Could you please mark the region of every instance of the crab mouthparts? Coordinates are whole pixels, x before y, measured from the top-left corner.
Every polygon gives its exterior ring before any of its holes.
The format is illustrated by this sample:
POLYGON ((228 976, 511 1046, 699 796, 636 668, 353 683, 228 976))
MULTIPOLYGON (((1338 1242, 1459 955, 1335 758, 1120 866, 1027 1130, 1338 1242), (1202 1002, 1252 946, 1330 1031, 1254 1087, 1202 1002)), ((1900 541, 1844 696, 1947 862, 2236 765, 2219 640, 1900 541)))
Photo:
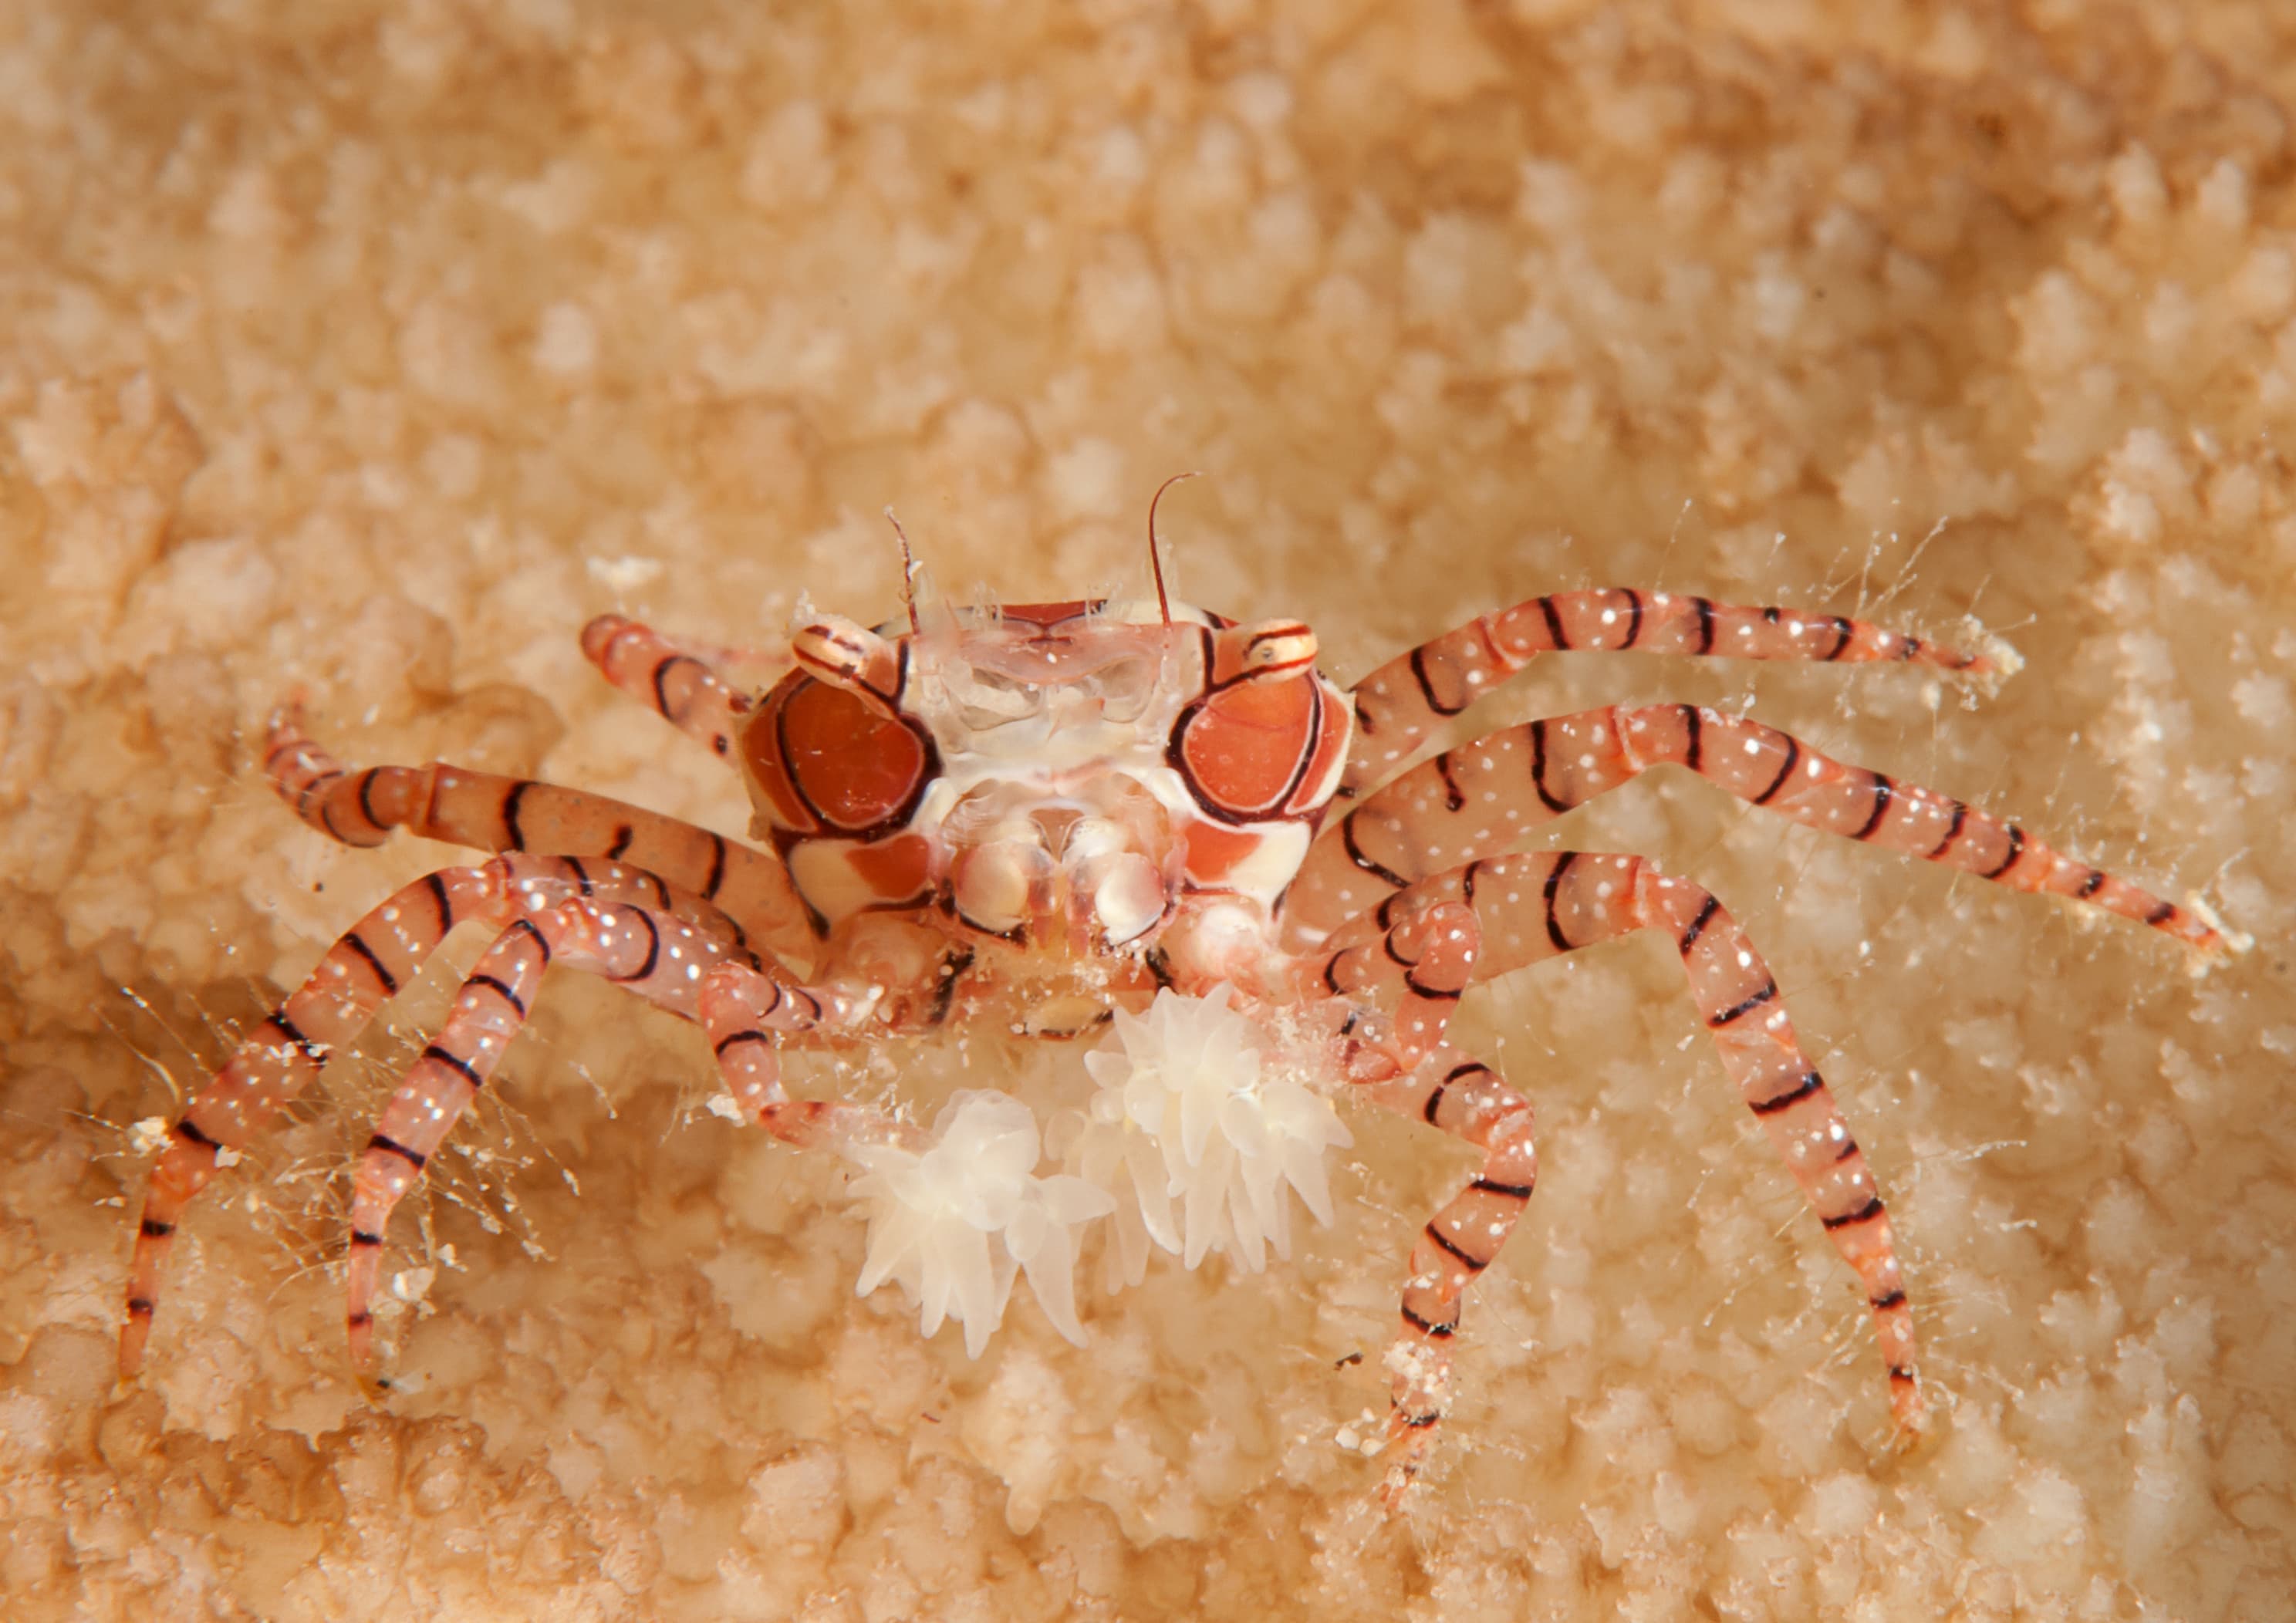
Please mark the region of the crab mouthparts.
POLYGON ((1032 940, 1046 945, 1065 939, 1083 952, 1121 947, 1143 935, 1164 916, 1169 891, 1159 865, 1141 849, 1133 832, 1121 824, 1070 803, 1053 802, 1010 811, 964 842, 950 868, 953 896, 958 912, 975 926, 996 934, 1027 927, 1032 940))

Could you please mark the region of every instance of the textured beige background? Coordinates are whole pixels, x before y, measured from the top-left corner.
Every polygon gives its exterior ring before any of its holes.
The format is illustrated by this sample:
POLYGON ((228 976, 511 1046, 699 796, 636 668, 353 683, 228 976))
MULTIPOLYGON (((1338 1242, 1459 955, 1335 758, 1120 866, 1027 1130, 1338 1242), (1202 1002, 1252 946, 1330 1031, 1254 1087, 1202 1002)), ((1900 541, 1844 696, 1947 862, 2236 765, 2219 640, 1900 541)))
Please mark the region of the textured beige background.
MULTIPOLYGON (((818 6, 10 1, 0 8, 0 1578, 12 1617, 2284 1619, 2296 1579, 2296 1004, 2290 976, 2296 482, 2278 441, 2296 415, 2295 19, 2282 4, 1685 4, 818 6), (890 501, 942 579, 1026 598, 1139 585, 1145 496, 1185 466, 1166 523, 1186 594, 1236 613, 1308 615, 1343 676, 1478 609, 1559 585, 1631 584, 1882 613, 1931 635, 1974 612, 2031 663, 1973 709, 1911 674, 1551 661, 1515 713, 1641 695, 1741 701, 1841 753, 2006 811, 2173 894, 2205 884, 2261 948, 2197 985, 2171 944, 1744 813, 1699 784, 1646 784, 1564 826, 1573 844, 1647 848, 1711 882, 1759 934, 1891 1194, 1928 1337, 1938 1435, 1908 1458, 1886 1455, 1883 1388, 1854 1290, 1734 1102, 1660 949, 1636 943, 1496 988, 1467 1012, 1540 1103, 1546 1181, 1504 1261, 1474 1296, 1445 1467, 1399 1521, 1333 1434, 1369 1406, 1409 1230, 1463 1169, 1455 1145, 1364 1117, 1341 1223, 1264 1280, 1173 1273, 1088 1312, 1094 1347, 1070 1349, 1024 1304, 977 1365, 884 1294, 852 1300, 861 1235, 819 1167, 712 1117, 701 1039, 586 983, 555 983, 502 1089, 396 1226, 405 1387, 378 1411, 346 1381, 335 1282, 346 1151, 443 988, 430 984, 191 1220, 141 1387, 112 1392, 109 1349, 141 1162, 129 1139, 367 904, 447 853, 326 849, 261 789, 249 730, 296 683, 346 755, 536 769, 739 829, 718 767, 591 677, 571 634, 614 604, 707 639, 774 641, 799 594, 865 619, 893 607, 890 501)), ((1047 1063, 980 1044, 896 1055, 849 1089, 1042 1083, 1047 1063)))

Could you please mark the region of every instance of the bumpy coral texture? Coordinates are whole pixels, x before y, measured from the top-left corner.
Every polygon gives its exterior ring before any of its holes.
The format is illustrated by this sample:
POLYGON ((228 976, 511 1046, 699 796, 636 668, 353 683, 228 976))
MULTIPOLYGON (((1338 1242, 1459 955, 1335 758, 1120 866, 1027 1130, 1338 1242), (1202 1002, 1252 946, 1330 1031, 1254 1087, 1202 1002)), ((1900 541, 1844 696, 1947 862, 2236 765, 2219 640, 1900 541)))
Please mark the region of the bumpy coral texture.
MULTIPOLYGON (((2274 1619, 2296 1590, 2296 24, 2281 3, 1276 0, 942 6, 235 0, 194 7, 16 0, 0 13, 0 1603, 13 1619, 2274 1619), (707 1043, 599 986, 554 975, 500 1078, 389 1236, 393 1394, 371 1404, 348 1377, 336 1280, 348 1154, 447 995, 430 977, 188 1217, 143 1382, 115 1393, 110 1359, 146 1118, 162 1113, 362 908, 454 853, 411 840, 351 853, 303 831, 261 786, 251 725, 291 688, 343 755, 540 772, 740 832, 746 816, 719 764, 595 681, 573 634, 612 607, 714 643, 773 644, 798 594, 865 621, 898 611, 889 502, 941 581, 1018 601, 1143 587, 1146 496, 1183 469, 1160 514, 1179 590, 1234 615, 1306 617, 1341 678, 1472 612, 1556 586, 1622 584, 1853 611, 1948 636, 1973 611, 2029 664, 1974 706, 1908 672, 1550 660, 1502 717, 1647 696, 1743 707, 1839 754, 2003 810, 2172 894, 2205 885, 2259 950, 2199 983, 2169 947, 1652 779, 1542 837, 1647 852, 1716 889, 1761 945, 1886 1187, 1925 1334, 1937 1433, 1897 1457, 1857 1295, 1720 1075, 1661 943, 1622 943, 1470 995, 1458 1034, 1538 1101, 1542 1184, 1506 1253, 1469 1298, 1445 1453, 1400 1518, 1340 1436, 1378 1416, 1409 1240, 1472 1161, 1426 1127, 1341 1103, 1329 1228, 1294 1222, 1291 1258, 1150 1257, 1139 1287, 1048 1305, 1017 1289, 981 1358, 890 1287, 856 1298, 875 1243, 845 1167, 715 1117, 707 1043)), ((1082 1053, 976 1033, 792 1073, 932 1123, 954 1096, 1011 1088, 1047 1111, 1095 1095, 1082 1053)), ((1037 1253, 1012 1225, 982 1235, 990 1284, 1037 1253)))

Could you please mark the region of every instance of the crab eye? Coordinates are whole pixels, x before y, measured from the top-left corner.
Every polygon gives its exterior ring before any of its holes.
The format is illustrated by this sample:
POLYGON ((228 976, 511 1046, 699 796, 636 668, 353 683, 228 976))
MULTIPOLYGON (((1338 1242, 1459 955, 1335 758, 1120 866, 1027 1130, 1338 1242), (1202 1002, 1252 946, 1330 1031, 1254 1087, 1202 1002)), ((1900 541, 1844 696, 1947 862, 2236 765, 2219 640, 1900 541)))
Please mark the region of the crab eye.
POLYGON ((1323 701, 1313 676, 1293 680, 1239 683, 1210 694, 1187 709, 1176 725, 1170 754, 1200 804, 1217 816, 1238 822, 1282 815, 1314 756, 1322 729, 1323 701))
POLYGON ((899 820, 913 807, 931 772, 930 746, 907 723, 828 683, 804 679, 786 689, 779 703, 765 706, 744 743, 757 777, 789 824, 801 827, 808 822, 839 832, 860 832, 899 820))

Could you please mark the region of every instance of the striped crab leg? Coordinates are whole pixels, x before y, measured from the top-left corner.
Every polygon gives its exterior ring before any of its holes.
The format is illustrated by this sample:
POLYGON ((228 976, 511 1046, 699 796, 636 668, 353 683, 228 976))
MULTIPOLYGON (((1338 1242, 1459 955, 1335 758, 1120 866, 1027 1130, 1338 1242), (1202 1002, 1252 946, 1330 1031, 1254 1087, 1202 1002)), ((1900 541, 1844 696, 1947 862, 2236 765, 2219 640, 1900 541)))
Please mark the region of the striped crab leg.
POLYGON ((1383 1361, 1391 1381, 1389 1446, 1398 1450, 1382 1490, 1391 1506, 1420 1471, 1447 1407, 1453 1340, 1458 1329, 1466 1289, 1492 1262, 1513 1232, 1534 1190, 1538 1170, 1531 1105, 1491 1067, 1447 1045, 1433 1051, 1415 1070, 1365 1090, 1374 1102, 1482 1149, 1483 1162, 1464 1188, 1435 1213, 1412 1245, 1398 1334, 1383 1361))
POLYGON ((266 739, 265 766, 275 790, 306 824, 341 843, 357 847, 380 846, 396 827, 431 839, 495 852, 537 852, 619 862, 659 875, 675 888, 709 900, 750 934, 786 955, 807 957, 815 950, 809 927, 779 861, 705 829, 595 794, 438 763, 421 767, 387 766, 349 770, 305 733, 300 704, 289 703, 274 715, 266 739))
MULTIPOLYGON (((1712 894, 1636 857, 1564 852, 1480 861, 1423 880, 1395 898, 1389 924, 1374 915, 1355 919, 1337 934, 1328 950, 1307 962, 1343 997, 1375 1007, 1394 1007, 1409 996, 1409 940, 1415 915, 1464 906, 1480 923, 1474 980, 1490 980, 1521 966, 1645 930, 1661 932, 1677 947, 1695 1005, 1730 1075, 1840 1254, 1861 1280, 1889 1375, 1893 1416, 1901 1437, 1918 1431, 1923 1417, 1913 1322, 1879 1187, 1825 1082, 1799 1045, 1775 980, 1746 936, 1712 894)), ((1492 1260, 1500 1234, 1488 1249, 1464 1246, 1456 1257, 1459 1290, 1492 1260)))
POLYGON ((1285 899, 1285 924, 1292 940, 1304 941, 1432 873, 1517 844, 1528 830, 1659 766, 1685 767, 1747 802, 1827 832, 1941 864, 2020 890, 2058 896, 2145 924, 2203 952, 2225 951, 2226 941, 2205 920, 2111 873, 2061 854, 2011 823, 1934 791, 1830 758, 1784 732, 1701 706, 1611 707, 1531 722, 1441 753, 1401 775, 1325 828, 1285 899))
POLYGON ((525 1024, 545 970, 554 963, 596 975, 687 1020, 697 1020, 701 981, 717 967, 729 963, 753 967, 744 949, 669 907, 691 898, 646 897, 639 885, 600 883, 587 893, 569 897, 516 918, 476 962, 445 1023, 411 1067, 381 1114, 355 1173, 346 1281, 346 1325, 354 1366, 371 1380, 377 1365, 373 1311, 389 1219, 397 1204, 412 1190, 465 1109, 489 1085, 509 1044, 525 1024))
POLYGON ((119 1348, 119 1375, 125 1380, 138 1369, 158 1302, 160 1277, 182 1211, 213 1178, 221 1152, 243 1150, 280 1107, 315 1080, 332 1049, 354 1039, 385 1002, 420 969, 456 922, 480 919, 498 929, 509 923, 505 865, 442 870, 401 889, 362 918, 327 950, 305 982, 258 1025, 218 1072, 191 1100, 171 1127, 169 1142, 152 1170, 133 1256, 119 1348))
POLYGON ((1997 669, 1989 660, 1858 619, 1807 611, 1720 603, 1705 597, 1623 589, 1571 591, 1536 598, 1474 619, 1380 666, 1353 689, 1357 725, 1339 797, 1357 799, 1406 765, 1448 721, 1543 652, 1576 651, 1621 652, 1783 661, 1913 663, 1981 676, 1997 669))
POLYGON ((873 1111, 839 1102, 791 1099, 783 1085, 778 1061, 779 1050, 855 1024, 872 1012, 873 1003, 838 988, 795 985, 739 962, 728 961, 706 977, 698 993, 698 1012, 729 1089, 744 1111, 776 1137, 795 1147, 839 1146, 858 1142, 921 1142, 916 1134, 873 1111))
POLYGON ((119 1348, 122 1377, 138 1368, 158 1301, 160 1275, 182 1212, 214 1177, 220 1152, 245 1149, 278 1110, 316 1079, 332 1050, 355 1039, 381 1006, 418 973, 455 925, 475 922, 496 930, 512 928, 521 915, 592 893, 665 898, 681 920, 732 946, 733 926, 704 903, 663 891, 657 877, 616 865, 586 865, 580 860, 511 856, 476 867, 443 869, 404 887, 361 919, 327 950, 303 984, 258 1024, 219 1071, 189 1101, 171 1127, 169 1143, 152 1169, 134 1252, 119 1348))
POLYGON ((644 625, 617 615, 597 616, 584 627, 580 640, 584 653, 618 689, 651 705, 660 715, 721 758, 727 757, 753 701, 726 681, 693 647, 668 639, 644 625))
POLYGON ((1481 925, 1472 908, 1456 902, 1439 903, 1402 914, 1365 943, 1309 960, 1300 988, 1311 997, 1328 996, 1346 1000, 1355 1010, 1337 1033, 1338 1056, 1341 1073, 1355 1082, 1379 1082, 1411 1071, 1442 1044, 1455 1006, 1473 978, 1480 949, 1481 925))

